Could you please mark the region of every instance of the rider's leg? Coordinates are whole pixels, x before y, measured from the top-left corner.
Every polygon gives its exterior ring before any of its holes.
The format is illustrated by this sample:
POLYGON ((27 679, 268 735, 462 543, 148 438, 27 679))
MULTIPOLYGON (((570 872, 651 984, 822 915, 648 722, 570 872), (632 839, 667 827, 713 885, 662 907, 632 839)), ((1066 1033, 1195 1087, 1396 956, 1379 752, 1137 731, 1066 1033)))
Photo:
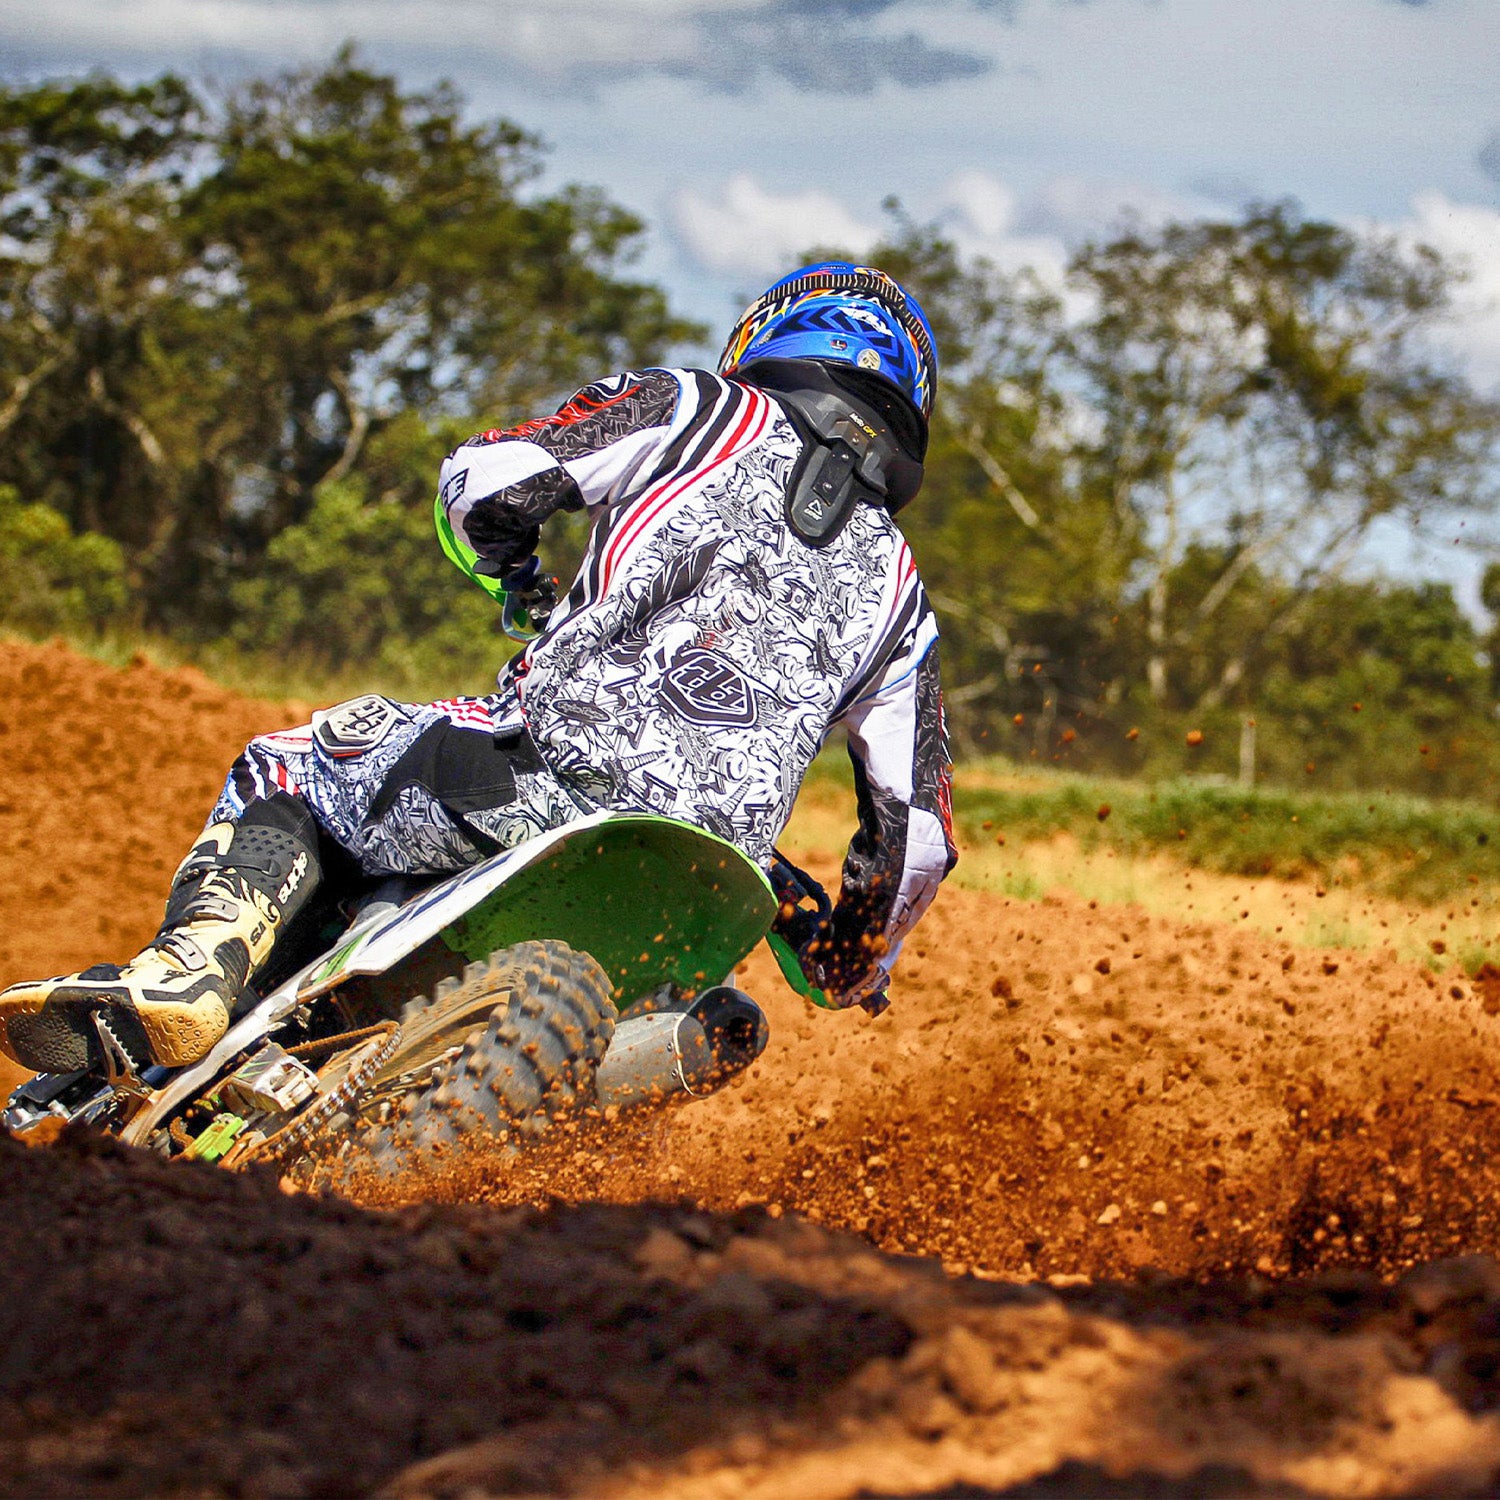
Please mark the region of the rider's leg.
POLYGON ((364 875, 453 872, 591 809, 547 772, 513 714, 498 699, 462 699, 412 706, 370 696, 318 714, 309 726, 256 738, 235 763, 203 836, 177 873, 162 929, 141 956, 124 966, 96 965, 81 974, 13 987, 0 995, 0 1049, 29 1067, 56 1072, 99 1065, 102 1056, 95 1014, 137 1058, 178 1066, 201 1057, 222 1035, 245 983, 266 963, 292 916, 312 894, 330 857, 344 850, 364 875))
POLYGON ((286 788, 307 802, 325 838, 350 856, 364 876, 452 873, 596 808, 565 788, 542 762, 524 729, 513 697, 459 698, 428 704, 411 704, 370 696, 315 715, 312 725, 255 739, 232 770, 213 816, 233 819, 255 799, 286 788))
POLYGON ((0 996, 0 1046, 23 1066, 62 1073, 100 1065, 103 1052, 102 1025, 133 1060, 179 1066, 204 1056, 226 1031, 231 1012, 251 975, 268 958, 277 936, 311 897, 319 878, 318 831, 303 800, 283 792, 254 802, 238 820, 213 821, 175 874, 163 923, 152 942, 126 965, 99 963, 77 974, 12 987, 0 996))

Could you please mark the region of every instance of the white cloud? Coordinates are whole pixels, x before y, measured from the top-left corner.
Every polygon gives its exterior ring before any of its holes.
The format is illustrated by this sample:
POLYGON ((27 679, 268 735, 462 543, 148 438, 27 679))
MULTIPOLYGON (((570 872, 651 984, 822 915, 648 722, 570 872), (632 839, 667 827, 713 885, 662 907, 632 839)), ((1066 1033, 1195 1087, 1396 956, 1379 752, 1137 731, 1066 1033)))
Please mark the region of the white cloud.
POLYGON ((888 81, 914 89, 982 75, 993 67, 991 59, 909 30, 895 31, 879 23, 880 13, 908 8, 902 0, 850 7, 838 0, 677 0, 571 0, 566 6, 529 0, 135 0, 50 0, 47 5, 0 0, 0 47, 14 59, 42 60, 107 53, 117 59, 203 55, 251 61, 320 58, 351 37, 365 47, 411 60, 479 59, 558 85, 601 84, 650 74, 692 78, 714 93, 741 93, 767 75, 810 93, 869 94, 888 81))
POLYGON ((1481 205, 1456 203, 1436 192, 1420 194, 1413 200, 1411 217, 1395 228, 1407 242, 1423 242, 1464 267, 1470 278, 1456 291, 1454 318, 1443 330, 1442 341, 1464 360, 1473 378, 1483 386, 1500 386, 1500 211, 1481 205))
MULTIPOLYGON (((872 215, 868 220, 831 193, 813 189, 780 193, 765 187, 749 173, 738 173, 711 191, 683 190, 671 204, 671 222, 686 251, 702 267, 718 274, 766 276, 789 269, 800 255, 815 246, 837 246, 855 254, 866 254, 887 228, 872 215)), ((1051 285, 1060 285, 1067 252, 1064 243, 1054 236, 1016 234, 1016 199, 1008 187, 991 175, 974 171, 950 178, 927 202, 914 205, 920 218, 934 218, 966 257, 984 256, 1008 271, 1030 265, 1051 285)))
POLYGON ((958 174, 946 181, 936 194, 930 212, 966 257, 983 257, 1007 272, 1029 268, 1053 288, 1061 287, 1068 249, 1058 235, 1018 233, 1018 206, 1016 196, 1009 186, 989 173, 975 171, 958 174))
MULTIPOLYGON (((1047 284, 1060 290, 1070 249, 1088 235, 1107 231, 1130 213, 1147 223, 1194 211, 1192 202, 1141 185, 1125 183, 1103 185, 1074 178, 1057 178, 1022 200, 1002 179, 981 170, 956 174, 910 206, 919 221, 934 221, 968 259, 983 257, 1007 272, 1030 268, 1047 284)), ((679 239, 697 264, 715 273, 763 275, 786 269, 800 253, 815 245, 836 245, 862 255, 880 238, 884 227, 873 214, 868 219, 835 195, 816 189, 780 193, 765 187, 752 175, 742 171, 711 191, 685 190, 672 203, 671 217, 679 239)))
POLYGON ((880 226, 863 221, 836 198, 818 190, 778 193, 765 189, 748 173, 738 173, 710 195, 686 189, 674 201, 671 212, 674 226, 687 251, 702 265, 720 274, 768 277, 793 268, 800 255, 814 245, 837 246, 863 255, 879 238, 880 226))

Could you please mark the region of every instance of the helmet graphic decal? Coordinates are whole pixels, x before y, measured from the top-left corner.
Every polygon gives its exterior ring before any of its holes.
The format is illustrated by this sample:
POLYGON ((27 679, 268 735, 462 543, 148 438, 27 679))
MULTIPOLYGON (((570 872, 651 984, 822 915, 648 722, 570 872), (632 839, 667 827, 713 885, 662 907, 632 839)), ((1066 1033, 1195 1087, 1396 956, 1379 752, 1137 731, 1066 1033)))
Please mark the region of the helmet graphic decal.
POLYGON ((931 331, 919 303, 892 278, 876 268, 844 262, 824 262, 801 269, 776 283, 744 313, 730 335, 719 364, 720 373, 731 374, 740 366, 760 358, 810 358, 845 364, 878 374, 896 386, 925 418, 930 416, 938 367, 931 331))

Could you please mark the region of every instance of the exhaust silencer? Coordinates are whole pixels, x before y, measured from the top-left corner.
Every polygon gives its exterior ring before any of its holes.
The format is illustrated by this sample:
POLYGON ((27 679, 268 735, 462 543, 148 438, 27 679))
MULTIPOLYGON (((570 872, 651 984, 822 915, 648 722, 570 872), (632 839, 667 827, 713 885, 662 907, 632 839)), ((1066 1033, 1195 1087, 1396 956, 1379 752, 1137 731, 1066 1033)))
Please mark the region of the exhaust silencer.
POLYGON ((706 990, 683 1008, 631 1017, 618 1022, 608 1049, 595 1075, 598 1104, 624 1107, 664 1101, 675 1096, 700 1097, 716 1091, 755 1060, 765 1048, 769 1033, 767 1020, 755 1000, 727 984, 706 990))

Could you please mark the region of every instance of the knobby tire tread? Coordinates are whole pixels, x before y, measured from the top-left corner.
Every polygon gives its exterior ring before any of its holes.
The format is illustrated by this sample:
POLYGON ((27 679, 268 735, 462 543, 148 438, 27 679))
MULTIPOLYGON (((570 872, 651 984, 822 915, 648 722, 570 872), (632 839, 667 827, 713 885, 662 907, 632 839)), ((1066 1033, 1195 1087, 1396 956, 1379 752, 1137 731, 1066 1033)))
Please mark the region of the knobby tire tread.
POLYGON ((613 1034, 615 1014, 610 983, 598 962, 559 941, 533 941, 493 953, 488 960, 468 965, 461 980, 443 980, 428 1005, 464 1003, 476 985, 493 989, 498 1001, 485 1024, 475 1026, 465 1037, 456 1056, 439 1065, 428 1083, 405 1094, 391 1119, 358 1128, 352 1144, 352 1156, 378 1168, 398 1168, 443 1156, 478 1136, 490 1147, 496 1142, 519 1147, 548 1128, 553 1118, 585 1107, 594 1097, 594 1074, 613 1034))

